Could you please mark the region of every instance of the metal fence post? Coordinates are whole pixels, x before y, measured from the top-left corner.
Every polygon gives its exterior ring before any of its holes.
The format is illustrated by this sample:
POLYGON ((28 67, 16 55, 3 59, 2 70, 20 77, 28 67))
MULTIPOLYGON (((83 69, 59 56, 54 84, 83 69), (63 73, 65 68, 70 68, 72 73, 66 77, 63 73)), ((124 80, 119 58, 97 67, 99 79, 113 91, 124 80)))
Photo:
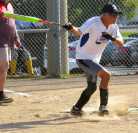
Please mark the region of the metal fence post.
MULTIPOLYGON (((61 35, 61 76, 66 76, 69 74, 69 70, 68 55, 68 32, 67 32, 63 29, 62 28, 61 35)), ((67 4, 67 0, 60 0, 60 23, 63 24, 67 23, 68 21, 67 4)))
MULTIPOLYGON (((60 76, 61 66, 61 56, 60 52, 61 47, 60 36, 60 27, 58 26, 51 26, 47 36, 48 38, 48 76, 52 77, 56 77, 60 76)), ((48 20, 58 22, 56 23, 60 23, 60 0, 47 0, 47 14, 48 20)))

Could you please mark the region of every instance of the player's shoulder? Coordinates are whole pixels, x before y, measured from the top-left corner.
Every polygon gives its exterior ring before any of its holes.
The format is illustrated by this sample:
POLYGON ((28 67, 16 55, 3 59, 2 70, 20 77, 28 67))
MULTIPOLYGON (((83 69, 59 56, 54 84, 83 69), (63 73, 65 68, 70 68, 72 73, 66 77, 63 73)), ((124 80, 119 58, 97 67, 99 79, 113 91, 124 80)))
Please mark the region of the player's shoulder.
POLYGON ((87 24, 90 25, 96 25, 100 23, 100 21, 101 21, 99 16, 96 16, 92 17, 87 20, 87 24))
POLYGON ((13 7, 11 3, 8 3, 7 6, 7 10, 11 12, 15 11, 14 10, 13 7))
POLYGON ((119 28, 117 24, 116 23, 111 25, 111 29, 115 29, 113 30, 117 29, 116 30, 119 28))
POLYGON ((96 16, 89 18, 88 21, 92 21, 93 23, 97 23, 101 21, 99 16, 96 16))

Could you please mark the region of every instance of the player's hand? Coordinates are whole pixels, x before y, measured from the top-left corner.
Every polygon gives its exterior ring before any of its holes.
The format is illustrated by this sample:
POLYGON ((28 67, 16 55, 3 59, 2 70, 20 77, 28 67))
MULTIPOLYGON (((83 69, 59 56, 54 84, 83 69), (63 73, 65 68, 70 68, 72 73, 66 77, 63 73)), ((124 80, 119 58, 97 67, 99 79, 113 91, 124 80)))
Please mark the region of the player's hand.
POLYGON ((15 42, 14 42, 16 47, 19 48, 21 47, 21 42, 19 40, 15 40, 15 42))
POLYGON ((105 32, 102 32, 102 36, 108 40, 115 41, 116 39, 112 37, 109 33, 105 32))
POLYGON ((67 23, 61 27, 63 27, 63 28, 69 31, 73 29, 73 25, 71 23, 67 23))
POLYGON ((3 12, 0 12, 0 17, 3 17, 3 12))

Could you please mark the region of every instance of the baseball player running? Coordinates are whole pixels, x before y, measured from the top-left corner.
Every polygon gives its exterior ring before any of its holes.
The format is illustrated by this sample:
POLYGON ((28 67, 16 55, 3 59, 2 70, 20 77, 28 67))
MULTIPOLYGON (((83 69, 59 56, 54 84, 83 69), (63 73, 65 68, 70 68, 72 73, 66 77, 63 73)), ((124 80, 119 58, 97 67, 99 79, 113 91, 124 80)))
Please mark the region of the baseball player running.
POLYGON ((80 37, 79 42, 76 49, 76 60, 79 67, 86 73, 87 77, 87 86, 85 90, 82 93, 80 97, 76 103, 72 108, 71 110, 71 114, 76 115, 82 115, 83 111, 82 110, 83 106, 87 103, 93 93, 96 91, 97 87, 97 77, 101 77, 100 87, 99 85, 100 93, 100 101, 99 112, 103 114, 108 114, 109 112, 107 107, 108 101, 108 92, 109 88, 108 85, 110 78, 111 75, 109 71, 105 69, 102 65, 99 64, 100 59, 108 41, 110 40, 116 45, 120 48, 123 44, 123 40, 121 35, 119 31, 118 25, 116 23, 118 17, 121 13, 114 4, 106 4, 103 8, 100 16, 95 16, 89 19, 79 28, 76 27, 69 23, 64 25, 63 27, 67 30, 74 34, 76 36, 80 37))

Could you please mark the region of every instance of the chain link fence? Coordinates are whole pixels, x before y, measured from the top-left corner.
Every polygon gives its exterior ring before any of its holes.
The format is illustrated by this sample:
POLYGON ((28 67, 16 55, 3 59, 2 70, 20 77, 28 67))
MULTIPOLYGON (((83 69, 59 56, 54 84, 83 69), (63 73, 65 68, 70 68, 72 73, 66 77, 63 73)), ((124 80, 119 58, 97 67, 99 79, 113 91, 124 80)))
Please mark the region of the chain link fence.
MULTIPOLYGON (((122 75, 130 73, 135 74, 138 70, 138 0, 68 0, 68 20, 74 25, 79 27, 83 23, 90 17, 99 15, 102 8, 105 3, 110 2, 114 3, 124 14, 119 18, 118 23, 120 27, 121 32, 125 41, 125 46, 121 48, 118 48, 113 45, 112 42, 109 42, 104 52, 100 63, 112 72, 112 73, 117 75, 122 73, 122 75)), ((11 62, 9 71, 11 75, 14 74, 18 74, 20 75, 26 73, 30 75, 38 75, 38 76, 47 74, 48 52, 47 42, 48 28, 46 25, 35 24, 31 23, 16 22, 18 30, 23 46, 20 50, 12 50, 13 58, 11 62)), ((47 12, 48 4, 47 0, 13 0, 14 10, 15 8, 15 13, 37 17, 47 19, 47 12)), ((78 67, 75 60, 76 48, 77 43, 78 45, 78 39, 71 34, 69 34, 68 39, 69 43, 68 44, 69 59, 68 60, 70 73, 83 73, 78 67)), ((61 48, 60 51, 62 54, 64 49, 61 48)))
MULTIPOLYGON (((104 4, 107 3, 112 3, 114 4, 122 11, 123 15, 119 17, 118 22, 119 27, 125 42, 125 43, 124 47, 120 48, 115 47, 112 42, 109 42, 102 56, 100 63, 108 69, 114 74, 118 75, 123 74, 121 75, 128 74, 132 74, 137 73, 138 69, 138 1, 136 0, 92 0, 94 1, 88 0, 76 0, 74 1, 68 0, 69 14, 69 21, 70 21, 75 25, 79 27, 83 23, 88 19, 93 16, 101 15, 100 14, 101 10, 104 4)), ((70 51, 75 51, 75 44, 78 42, 74 42, 74 46, 73 43, 72 41, 71 47, 72 45, 74 48, 70 48, 70 51)), ((75 52, 71 52, 69 53, 74 53, 72 55, 73 59, 75 56, 75 52)))
MULTIPOLYGON (((19 21, 16 21, 16 25, 20 38, 22 45, 22 47, 18 49, 13 49, 11 50, 12 60, 10 61, 10 65, 9 74, 12 75, 27 75, 32 76, 36 75, 38 76, 42 75, 46 75, 47 71, 47 45, 47 35, 48 29, 46 25, 32 23, 19 21)), ((12 0, 15 13, 22 14, 20 15, 25 15, 37 17, 45 19, 47 18, 47 2, 44 0, 12 0)))

